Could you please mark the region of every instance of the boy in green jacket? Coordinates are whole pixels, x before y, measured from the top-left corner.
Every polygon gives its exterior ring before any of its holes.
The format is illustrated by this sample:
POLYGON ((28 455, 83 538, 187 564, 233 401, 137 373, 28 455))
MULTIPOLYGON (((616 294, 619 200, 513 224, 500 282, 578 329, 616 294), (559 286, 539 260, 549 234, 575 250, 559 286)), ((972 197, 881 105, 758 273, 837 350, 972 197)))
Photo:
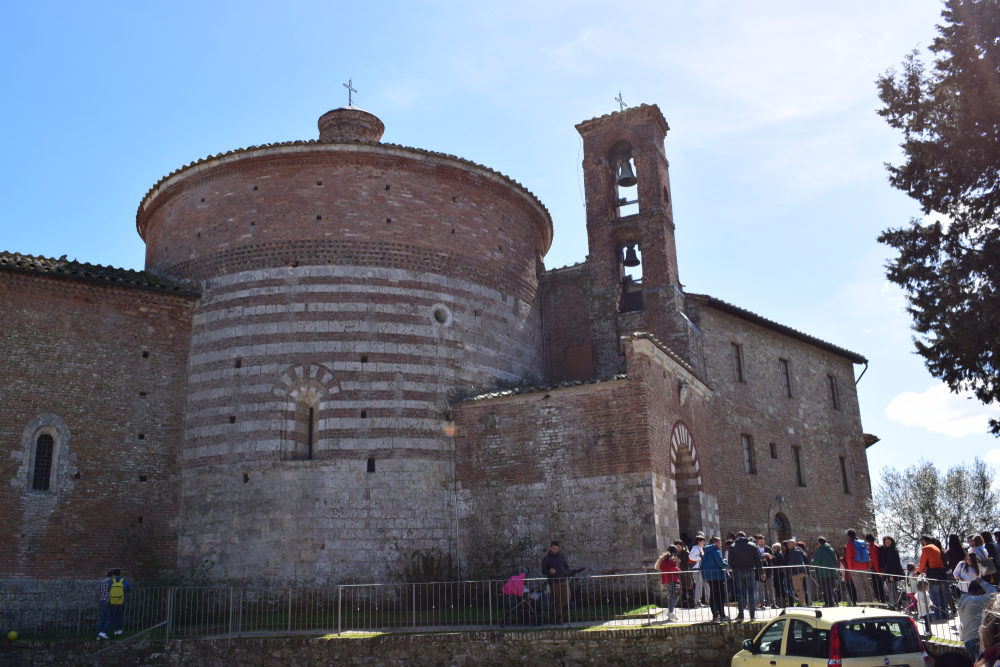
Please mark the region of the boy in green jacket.
POLYGON ((816 570, 824 601, 824 606, 829 607, 838 606, 834 594, 834 586, 838 565, 837 555, 833 548, 824 537, 818 537, 817 542, 818 547, 811 560, 812 565, 816 570))

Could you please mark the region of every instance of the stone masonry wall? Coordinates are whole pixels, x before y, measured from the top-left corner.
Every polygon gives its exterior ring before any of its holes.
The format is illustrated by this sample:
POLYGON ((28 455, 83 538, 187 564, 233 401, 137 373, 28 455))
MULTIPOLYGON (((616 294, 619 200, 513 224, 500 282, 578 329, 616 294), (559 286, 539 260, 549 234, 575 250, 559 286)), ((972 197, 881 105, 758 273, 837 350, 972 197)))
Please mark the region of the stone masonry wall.
MULTIPOLYGON (((398 665, 402 667, 528 667, 556 665, 571 667, 617 665, 688 667, 730 667, 732 656, 741 649, 743 640, 755 638, 763 623, 677 626, 637 630, 519 633, 458 633, 415 635, 384 635, 375 637, 271 638, 246 638, 186 641, 152 641, 139 646, 125 647, 104 658, 117 659, 117 663, 155 667, 336 667, 340 665, 398 665)), ((91 667, 94 663, 92 655, 107 644, 95 642, 17 642, 0 643, 0 662, 6 667, 35 667, 40 664, 67 667, 91 667)), ((961 652, 963 647, 933 640, 923 642, 934 666, 937 655, 947 652, 961 652)))
POLYGON ((717 482, 722 531, 767 532, 776 511, 788 519, 791 536, 806 542, 810 552, 815 548, 815 538, 823 534, 840 550, 846 529, 857 526, 868 517, 865 502, 872 495, 852 363, 847 359, 702 304, 698 322, 704 336, 708 370, 706 379, 715 391, 711 406, 713 466, 717 482), (757 473, 745 473, 741 434, 753 436, 757 473), (744 382, 734 380, 732 343, 742 345, 744 382), (791 398, 784 397, 779 359, 788 360, 791 376, 791 398), (797 486, 793 467, 793 446, 799 447, 805 486, 797 486), (840 409, 833 409, 827 376, 836 377, 840 409), (848 467, 850 493, 845 493, 839 459, 844 456, 848 467), (776 458, 771 458, 770 443, 775 445, 776 458), (780 494, 785 502, 775 501, 780 494))
MULTIPOLYGON (((473 564, 487 562, 499 555, 514 554, 524 566, 534 569, 551 539, 559 539, 573 566, 585 566, 595 573, 613 570, 634 571, 650 567, 668 543, 678 538, 677 493, 672 464, 671 436, 677 423, 687 424, 696 442, 707 432, 705 398, 692 393, 681 405, 675 365, 668 370, 664 355, 645 339, 626 341, 629 375, 622 379, 470 401, 454 406, 461 551, 473 564)), ((698 491, 713 493, 713 478, 705 474, 696 481, 698 491)), ((709 528, 719 520, 709 513, 705 525, 709 528)), ((706 441, 700 456, 712 457, 706 441)), ((713 508, 712 498, 706 498, 705 509, 713 508)))
MULTIPOLYGON (((453 667, 527 667, 557 665, 564 667, 616 665, 691 667, 729 667, 732 656, 739 651, 744 640, 754 637, 763 624, 743 624, 678 626, 636 630, 505 633, 474 632, 413 635, 388 635, 360 638, 330 636, 322 638, 243 638, 193 641, 154 641, 140 648, 123 648, 117 658, 123 663, 157 667, 331 667, 342 665, 383 665, 453 667)), ((57 664, 63 667, 93 666, 92 654, 104 646, 95 642, 17 642, 0 645, 0 659, 6 667, 34 667, 39 664, 57 664)))
POLYGON ((115 565, 134 572, 141 559, 172 567, 175 563, 179 481, 178 464, 193 298, 68 279, 0 271, 0 432, 0 527, 5 537, 0 543, 0 577, 98 577, 115 565), (31 490, 37 437, 48 433, 56 443, 49 491, 31 490))

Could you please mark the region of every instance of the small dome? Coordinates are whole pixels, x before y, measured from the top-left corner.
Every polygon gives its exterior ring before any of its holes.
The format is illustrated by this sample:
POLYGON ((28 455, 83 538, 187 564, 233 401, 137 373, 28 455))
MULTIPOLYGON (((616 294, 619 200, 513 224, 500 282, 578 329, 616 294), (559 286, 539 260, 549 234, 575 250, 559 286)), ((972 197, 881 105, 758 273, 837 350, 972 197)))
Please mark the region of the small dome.
POLYGON ((318 124, 321 142, 350 141, 379 142, 384 132, 384 125, 376 116, 356 106, 352 105, 331 110, 320 117, 318 124))

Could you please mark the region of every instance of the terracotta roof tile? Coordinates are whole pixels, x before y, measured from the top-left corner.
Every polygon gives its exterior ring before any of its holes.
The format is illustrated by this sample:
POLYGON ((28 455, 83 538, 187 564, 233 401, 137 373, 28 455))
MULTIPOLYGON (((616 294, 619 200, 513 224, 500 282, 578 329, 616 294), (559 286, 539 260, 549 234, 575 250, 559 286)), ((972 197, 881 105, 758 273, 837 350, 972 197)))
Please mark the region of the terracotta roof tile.
POLYGON ((457 404, 483 401, 544 392, 568 388, 619 381, 626 379, 626 374, 610 376, 583 381, 572 381, 549 385, 535 385, 519 387, 506 390, 490 392, 470 396, 456 400, 451 404, 457 404))
POLYGON ((61 278, 116 285, 126 287, 164 292, 187 296, 200 296, 200 291, 195 286, 165 278, 143 271, 138 271, 66 260, 66 255, 58 259, 0 251, 0 270, 5 270, 44 275, 61 278))
POLYGON ((687 293, 686 297, 700 303, 704 304, 771 330, 820 348, 859 364, 867 364, 868 360, 863 356, 791 328, 763 317, 757 314, 724 301, 708 295, 694 294, 687 293))

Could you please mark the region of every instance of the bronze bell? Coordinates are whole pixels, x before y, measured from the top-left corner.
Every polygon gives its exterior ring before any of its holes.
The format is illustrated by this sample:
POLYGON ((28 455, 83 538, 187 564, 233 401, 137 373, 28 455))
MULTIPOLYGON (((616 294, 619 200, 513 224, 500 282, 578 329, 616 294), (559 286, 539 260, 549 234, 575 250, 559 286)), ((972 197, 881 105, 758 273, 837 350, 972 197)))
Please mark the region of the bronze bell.
POLYGON ((637 179, 634 174, 629 159, 626 158, 620 161, 620 169, 617 181, 618 186, 623 187, 631 187, 637 184, 637 179))
POLYGON ((637 257, 635 246, 636 245, 632 244, 626 248, 624 259, 622 263, 626 267, 635 267, 640 266, 641 262, 637 257))

